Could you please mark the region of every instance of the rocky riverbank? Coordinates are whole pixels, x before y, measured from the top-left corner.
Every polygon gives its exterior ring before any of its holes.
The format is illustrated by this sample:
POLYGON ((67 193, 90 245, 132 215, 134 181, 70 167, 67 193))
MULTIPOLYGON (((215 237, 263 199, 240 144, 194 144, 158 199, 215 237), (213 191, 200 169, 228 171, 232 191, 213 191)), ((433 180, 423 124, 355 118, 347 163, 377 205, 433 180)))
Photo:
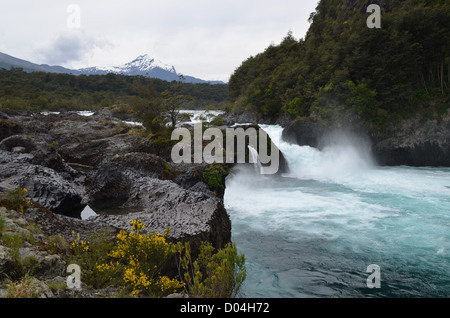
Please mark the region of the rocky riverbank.
MULTIPOLYGON (((203 180, 203 173, 208 165, 175 165, 170 160, 170 148, 155 136, 145 136, 139 127, 125 122, 105 110, 88 117, 71 112, 58 114, 45 114, 23 111, 19 112, 2 110, 0 114, 0 195, 17 188, 25 188, 33 205, 23 214, 3 208, 0 217, 6 229, 0 237, 0 273, 2 279, 14 269, 14 263, 9 257, 9 247, 2 244, 5 233, 18 230, 17 224, 32 224, 40 229, 39 234, 31 234, 31 241, 19 248, 19 254, 25 257, 31 256, 44 268, 50 267, 53 272, 45 272, 37 280, 66 276, 63 255, 49 253, 44 247, 48 245, 47 238, 57 235, 68 241, 73 240, 73 233, 78 233, 83 240, 103 228, 110 228, 113 235, 120 229, 128 229, 132 219, 141 219, 152 230, 163 233, 167 228, 171 229, 168 240, 189 242, 194 250, 204 241, 210 242, 218 249, 231 241, 231 224, 221 196, 216 194, 203 180), (81 220, 81 213, 87 205, 97 212, 96 216, 81 220)), ((47 290, 42 296, 50 297, 47 290)))

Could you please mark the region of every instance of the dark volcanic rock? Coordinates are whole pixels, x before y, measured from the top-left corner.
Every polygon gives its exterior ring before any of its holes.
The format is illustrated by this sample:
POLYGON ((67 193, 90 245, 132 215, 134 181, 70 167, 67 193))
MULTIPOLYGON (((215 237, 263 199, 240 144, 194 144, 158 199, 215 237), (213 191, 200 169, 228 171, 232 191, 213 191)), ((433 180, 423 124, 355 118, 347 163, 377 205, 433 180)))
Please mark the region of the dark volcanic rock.
POLYGON ((164 178, 164 171, 166 163, 160 158, 152 154, 138 153, 131 153, 121 156, 117 155, 99 168, 93 180, 93 184, 90 188, 90 206, 99 212, 106 210, 115 210, 127 202, 132 194, 132 192, 137 190, 131 187, 139 180, 143 178, 147 179, 164 178))
POLYGON ((52 145, 45 136, 14 135, 4 139, 0 143, 0 187, 3 192, 19 187, 26 188, 30 197, 55 213, 62 214, 78 218, 85 205, 82 201, 84 197, 84 190, 83 186, 84 178, 66 164, 52 145), (13 151, 19 148, 21 149, 20 153, 13 151))
POLYGON ((433 120, 422 122, 418 119, 411 119, 403 121, 393 132, 390 137, 377 140, 374 149, 378 162, 383 165, 398 165, 421 166, 450 166, 450 114, 441 121, 433 120))
POLYGON ((227 125, 231 126, 235 124, 251 124, 255 125, 260 124, 273 124, 287 126, 291 121, 288 115, 280 114, 274 117, 264 117, 251 111, 244 111, 242 112, 227 112, 222 115, 227 125))
POLYGON ((147 230, 163 232, 170 227, 170 239, 192 242, 193 251, 200 246, 201 241, 211 241, 215 247, 222 247, 231 240, 231 223, 221 198, 214 195, 203 181, 203 172, 206 165, 177 165, 167 162, 159 156, 149 153, 153 151, 152 140, 130 132, 131 127, 103 112, 97 115, 86 117, 71 113, 45 115, 37 113, 19 112, 8 112, 5 116, 9 126, 17 128, 21 135, 11 135, 15 130, 7 131, 0 143, 0 193, 19 187, 27 188, 29 197, 45 210, 50 212, 42 214, 45 219, 50 218, 52 222, 48 223, 47 231, 63 231, 67 235, 65 228, 85 228, 82 232, 97 231, 99 227, 130 228, 131 220, 142 219, 147 225, 147 230), (88 203, 92 209, 100 214, 85 220, 79 220, 81 212, 88 203))
POLYGON ((20 148, 20 153, 27 153, 32 156, 30 163, 50 168, 60 173, 68 175, 73 175, 77 173, 62 159, 56 149, 58 145, 57 142, 52 141, 51 136, 45 135, 32 136, 28 135, 15 135, 4 139, 0 143, 0 149, 10 152, 17 152, 16 149, 20 148))
POLYGON ((100 215, 92 218, 92 222, 100 221, 115 227, 124 228, 129 228, 132 220, 141 219, 147 226, 148 230, 162 233, 169 227, 171 231, 169 237, 175 240, 189 241, 194 248, 199 248, 201 241, 208 241, 217 247, 222 247, 231 240, 231 225, 230 220, 221 200, 215 196, 184 189, 169 180, 148 179, 137 181, 134 185, 135 190, 127 201, 117 209, 129 213, 120 215, 100 215))
POLYGON ((18 134, 22 131, 21 130, 20 126, 13 122, 12 122, 5 118, 5 114, 3 117, 0 113, 0 141, 8 137, 13 135, 18 134))
MULTIPOLYGON (((214 195, 206 186, 202 187, 198 185, 201 181, 194 179, 196 187, 190 188, 184 187, 170 180, 165 179, 170 173, 171 167, 163 160, 155 155, 139 153, 130 153, 123 156, 118 156, 99 168, 90 191, 90 198, 89 205, 102 214, 93 219, 121 228, 129 228, 131 220, 142 219, 149 229, 162 233, 170 226, 171 230, 170 237, 176 240, 190 241, 193 246, 198 246, 202 240, 211 241, 216 247, 221 247, 231 240, 231 224, 227 213, 223 206, 222 200, 214 195)), ((189 183, 185 178, 183 182, 185 186, 189 183)))
POLYGON ((436 166, 450 166, 450 114, 446 114, 441 121, 433 120, 423 121, 417 118, 413 119, 404 120, 399 124, 390 128, 386 136, 380 136, 370 135, 363 127, 355 129, 344 125, 331 127, 321 123, 308 120, 295 121, 291 123, 284 129, 282 137, 285 141, 300 145, 306 145, 322 149, 324 145, 324 141, 327 137, 337 132, 352 135, 371 144, 369 148, 374 156, 376 162, 381 165, 436 166))
POLYGON ((53 212, 56 213, 79 218, 85 204, 83 204, 84 190, 81 183, 74 180, 69 180, 65 179, 53 169, 30 163, 33 157, 27 154, 18 154, 10 153, 0 150, 0 190, 3 192, 19 187, 26 188, 31 199, 41 204, 53 212))
POLYGON ((304 120, 300 121, 295 121, 287 125, 283 131, 282 136, 283 140, 295 144, 302 146, 308 146, 318 148, 320 138, 331 129, 321 123, 308 120, 304 120))

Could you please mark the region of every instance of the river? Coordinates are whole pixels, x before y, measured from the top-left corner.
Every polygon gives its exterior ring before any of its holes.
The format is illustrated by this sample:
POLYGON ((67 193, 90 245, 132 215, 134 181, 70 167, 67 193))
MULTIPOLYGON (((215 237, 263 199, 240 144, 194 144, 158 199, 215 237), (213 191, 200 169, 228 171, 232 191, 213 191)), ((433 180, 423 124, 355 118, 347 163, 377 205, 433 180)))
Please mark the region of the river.
POLYGON ((246 257, 247 277, 243 290, 243 296, 255 298, 366 297, 450 297, 450 168, 381 167, 373 161, 364 144, 346 136, 335 138, 321 151, 311 147, 288 144, 281 139, 282 127, 278 126, 261 125, 284 154, 289 164, 290 172, 280 176, 256 175, 253 167, 237 167, 227 180, 224 202, 232 222, 232 240, 246 257), (378 270, 368 269, 369 265, 378 265, 378 270))

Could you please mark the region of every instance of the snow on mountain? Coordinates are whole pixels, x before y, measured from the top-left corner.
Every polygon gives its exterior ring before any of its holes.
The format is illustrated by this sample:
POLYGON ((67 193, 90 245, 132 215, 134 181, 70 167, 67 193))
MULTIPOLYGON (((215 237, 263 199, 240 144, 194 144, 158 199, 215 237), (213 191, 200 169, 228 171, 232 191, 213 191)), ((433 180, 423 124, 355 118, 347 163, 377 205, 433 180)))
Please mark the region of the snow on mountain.
MULTIPOLYGON (((178 74, 174 66, 166 64, 159 60, 152 58, 150 55, 146 54, 138 57, 132 61, 120 66, 104 67, 91 67, 78 70, 82 73, 89 75, 96 74, 103 75, 101 74, 113 73, 127 75, 134 75, 157 78, 168 81, 180 80, 180 74, 178 74)), ((192 77, 186 76, 184 81, 188 82, 201 83, 206 81, 192 77)))
POLYGON ((89 68, 87 69, 97 70, 103 72, 108 72, 124 74, 134 73, 138 72, 139 73, 143 73, 151 71, 157 68, 176 74, 177 73, 174 67, 164 63, 151 57, 147 53, 146 55, 142 55, 138 57, 134 60, 125 64, 120 66, 116 66, 108 67, 108 66, 89 68))
POLYGON ((153 59, 149 55, 145 54, 147 55, 142 55, 137 58, 133 61, 124 65, 127 68, 134 68, 138 69, 143 72, 151 70, 155 68, 160 68, 169 72, 171 72, 177 74, 177 73, 174 67, 164 63, 162 61, 153 59))
POLYGON ((166 64, 159 60, 152 58, 150 55, 146 54, 138 57, 134 60, 121 66, 103 67, 91 67, 78 70, 81 74, 92 75, 96 74, 101 75, 112 73, 135 76, 142 76, 146 77, 157 78, 168 81, 179 81, 191 83, 199 83, 222 84, 224 83, 220 81, 207 81, 194 77, 178 74, 174 66, 166 64))
POLYGON ((28 72, 39 71, 54 73, 65 73, 78 75, 82 74, 89 75, 104 75, 110 73, 112 73, 135 76, 142 76, 146 77, 157 78, 171 82, 172 81, 180 81, 188 83, 198 83, 221 84, 225 83, 221 81, 207 81, 190 76, 184 75, 180 78, 181 74, 178 74, 174 66, 166 64, 159 60, 153 58, 147 54, 139 56, 134 60, 121 66, 103 67, 92 67, 75 70, 69 69, 59 66, 40 65, 16 58, 0 52, 0 69, 3 68, 8 69, 12 67, 18 67, 23 69, 28 72))

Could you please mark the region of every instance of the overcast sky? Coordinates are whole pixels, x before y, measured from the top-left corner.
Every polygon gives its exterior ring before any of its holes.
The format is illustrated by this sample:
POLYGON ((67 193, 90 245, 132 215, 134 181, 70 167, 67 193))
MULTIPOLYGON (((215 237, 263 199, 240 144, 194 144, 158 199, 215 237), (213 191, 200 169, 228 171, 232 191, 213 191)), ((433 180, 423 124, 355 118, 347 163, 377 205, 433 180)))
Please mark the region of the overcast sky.
POLYGON ((178 73, 197 77, 207 80, 219 80, 228 81, 230 75, 246 59, 261 52, 272 43, 278 44, 290 30, 297 39, 304 37, 309 27, 308 16, 315 11, 318 0, 204 0, 21 0, 0 0, 0 51, 7 54, 39 64, 59 65, 72 68, 121 65, 134 59, 139 55, 147 54, 168 64, 174 65, 178 73))

